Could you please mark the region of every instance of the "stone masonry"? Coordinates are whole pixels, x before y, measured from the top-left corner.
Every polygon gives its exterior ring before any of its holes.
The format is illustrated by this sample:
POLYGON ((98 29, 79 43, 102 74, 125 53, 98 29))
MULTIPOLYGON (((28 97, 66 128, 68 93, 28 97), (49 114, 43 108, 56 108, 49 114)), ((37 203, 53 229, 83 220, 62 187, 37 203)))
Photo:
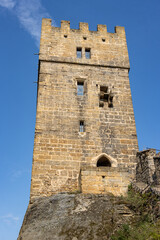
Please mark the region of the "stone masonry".
POLYGON ((154 149, 146 149, 148 150, 144 150, 137 153, 137 158, 136 175, 136 181, 139 182, 143 182, 147 184, 149 184, 153 183, 154 179, 154 175, 155 169, 154 160, 153 158, 156 154, 156 150, 154 149))
POLYGON ((160 189, 160 151, 158 154, 157 153, 155 157, 154 155, 154 159, 155 171, 155 182, 157 186, 158 184, 160 189))
POLYGON ((133 176, 136 162, 136 154, 138 147, 134 116, 129 80, 129 70, 130 68, 124 27, 115 27, 115 33, 108 33, 105 25, 97 25, 97 31, 89 31, 88 23, 80 23, 79 29, 70 29, 70 21, 62 21, 60 28, 51 26, 51 19, 43 19, 40 45, 38 83, 37 106, 32 172, 31 189, 31 200, 44 196, 49 196, 56 193, 63 192, 74 192, 79 191, 93 193, 103 193, 110 192, 116 195, 122 194, 126 191, 126 187, 133 176))
POLYGON ((81 169, 81 191, 84 193, 89 193, 100 194, 111 193, 115 196, 123 195, 127 192, 128 188, 128 186, 130 183, 130 173, 127 172, 126 169, 122 168, 117 168, 113 167, 109 168, 103 167, 99 168, 95 167, 86 167, 81 169))
POLYGON ((136 173, 136 177, 132 183, 133 186, 136 191, 143 193, 149 191, 159 196, 160 196, 160 152, 156 153, 156 149, 148 149, 138 152, 137 153, 137 158, 136 173))

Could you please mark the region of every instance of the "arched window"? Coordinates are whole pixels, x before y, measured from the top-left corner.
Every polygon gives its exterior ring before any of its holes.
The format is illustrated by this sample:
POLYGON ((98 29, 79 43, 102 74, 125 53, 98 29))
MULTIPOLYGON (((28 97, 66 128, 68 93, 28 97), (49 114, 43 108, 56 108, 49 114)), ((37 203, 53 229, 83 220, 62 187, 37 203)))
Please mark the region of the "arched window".
POLYGON ((97 167, 111 167, 111 163, 108 158, 105 157, 107 156, 102 156, 102 158, 101 156, 97 162, 97 167))

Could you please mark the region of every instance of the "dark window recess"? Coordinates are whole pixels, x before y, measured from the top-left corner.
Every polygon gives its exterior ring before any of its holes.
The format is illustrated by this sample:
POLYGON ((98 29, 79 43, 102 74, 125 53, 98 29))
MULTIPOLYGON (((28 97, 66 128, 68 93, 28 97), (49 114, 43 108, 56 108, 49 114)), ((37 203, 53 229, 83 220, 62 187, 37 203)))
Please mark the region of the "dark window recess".
POLYGON ((97 162, 97 167, 111 167, 111 162, 104 156, 102 156, 97 162))
POLYGON ((113 106, 113 93, 111 92, 109 93, 108 102, 108 107, 112 108, 113 106))
POLYGON ((87 37, 83 37, 84 40, 87 40, 87 37))
POLYGON ((79 96, 83 96, 84 94, 84 82, 77 82, 77 95, 79 96))
POLYGON ((108 100, 108 87, 106 86, 100 86, 99 102, 99 107, 104 107, 104 102, 107 102, 108 100))
POLYGON ((105 42, 105 38, 102 38, 102 41, 105 42))
POLYGON ((77 48, 77 53, 76 51, 77 55, 77 58, 82 58, 82 48, 78 47, 77 48))
POLYGON ((86 59, 90 59, 91 57, 91 50, 89 48, 85 48, 85 55, 86 59))
POLYGON ((110 91, 109 93, 108 88, 107 86, 100 86, 99 102, 99 107, 104 107, 105 102, 108 102, 108 107, 113 107, 113 93, 110 91))
POLYGON ((108 101, 108 87, 106 86, 100 86, 100 100, 104 101, 108 101))
POLYGON ((79 130, 80 132, 84 132, 84 121, 80 121, 79 130))
POLYGON ((64 35, 64 38, 67 38, 67 35, 64 35))

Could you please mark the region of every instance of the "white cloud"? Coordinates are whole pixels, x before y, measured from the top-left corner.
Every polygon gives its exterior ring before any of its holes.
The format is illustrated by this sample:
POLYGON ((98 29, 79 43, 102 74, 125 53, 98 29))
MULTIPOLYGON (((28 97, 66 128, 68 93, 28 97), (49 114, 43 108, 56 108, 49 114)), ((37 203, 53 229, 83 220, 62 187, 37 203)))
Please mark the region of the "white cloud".
POLYGON ((22 176, 23 173, 24 175, 24 171, 20 170, 16 170, 18 171, 14 171, 12 175, 12 178, 15 179, 16 177, 16 179, 22 176))
POLYGON ((42 5, 41 0, 0 0, 0 5, 9 9, 12 9, 14 14, 18 17, 20 23, 36 41, 36 44, 39 48, 40 36, 41 28, 41 24, 42 18, 50 18, 50 16, 46 10, 42 5))
POLYGON ((20 178, 24 177, 24 178, 28 177, 29 174, 30 176, 30 171, 28 170, 13 170, 13 171, 10 176, 11 177, 11 181, 14 181, 19 179, 20 178))
POLYGON ((2 221, 8 224, 11 224, 19 221, 20 218, 12 215, 13 214, 8 213, 10 214, 8 214, 4 216, 0 216, 0 219, 2 219, 2 221))
POLYGON ((19 20, 22 25, 32 36, 36 41, 37 45, 39 46, 40 37, 41 27, 41 22, 43 17, 50 17, 49 15, 42 5, 40 0, 19 0, 16 10, 16 13, 19 20))
POLYGON ((16 2, 15 0, 0 0, 0 6, 5 7, 9 9, 11 9, 15 6, 16 2))

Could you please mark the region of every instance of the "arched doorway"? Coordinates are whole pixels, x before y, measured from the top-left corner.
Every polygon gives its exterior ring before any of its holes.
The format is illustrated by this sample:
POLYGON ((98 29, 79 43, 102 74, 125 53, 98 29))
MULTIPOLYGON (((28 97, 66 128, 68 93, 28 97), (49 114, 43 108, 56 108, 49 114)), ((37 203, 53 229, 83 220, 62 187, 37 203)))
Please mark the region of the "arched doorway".
POLYGON ((102 153, 100 154, 91 160, 93 161, 95 165, 93 166, 100 167, 117 167, 117 160, 112 157, 111 156, 106 154, 107 153, 102 153))
POLYGON ((107 157, 103 155, 104 156, 101 156, 97 162, 97 167, 111 167, 111 163, 107 157))

